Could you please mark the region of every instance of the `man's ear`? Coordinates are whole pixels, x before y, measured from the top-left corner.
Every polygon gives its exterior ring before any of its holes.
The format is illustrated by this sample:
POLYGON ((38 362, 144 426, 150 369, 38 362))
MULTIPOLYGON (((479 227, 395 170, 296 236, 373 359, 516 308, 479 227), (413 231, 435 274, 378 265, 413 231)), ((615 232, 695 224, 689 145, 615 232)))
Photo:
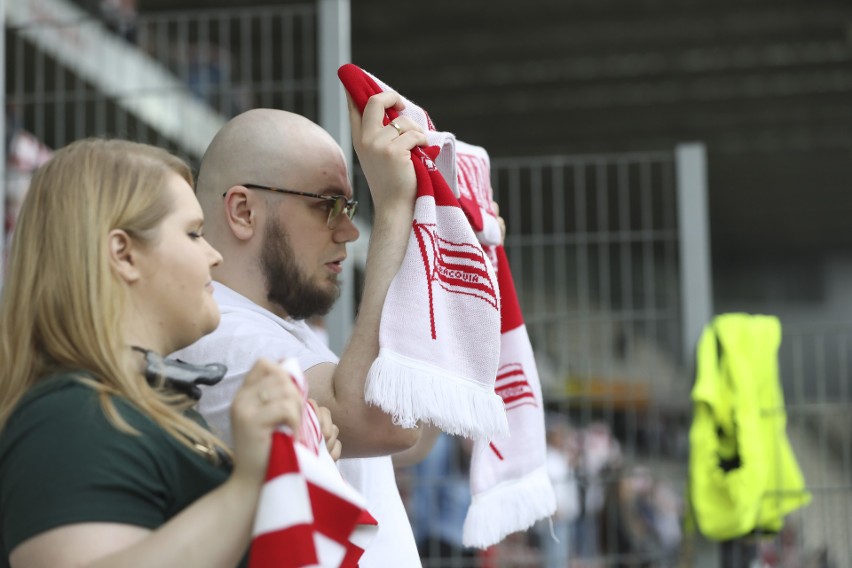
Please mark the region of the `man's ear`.
POLYGON ((108 236, 108 248, 109 260, 112 267, 116 272, 126 283, 131 284, 137 281, 140 277, 139 268, 137 262, 135 244, 129 235, 123 229, 113 229, 108 236))
POLYGON ((258 217, 256 209, 259 203, 245 186, 232 186, 225 194, 224 199, 225 219, 233 235, 239 240, 249 240, 257 230, 258 217))

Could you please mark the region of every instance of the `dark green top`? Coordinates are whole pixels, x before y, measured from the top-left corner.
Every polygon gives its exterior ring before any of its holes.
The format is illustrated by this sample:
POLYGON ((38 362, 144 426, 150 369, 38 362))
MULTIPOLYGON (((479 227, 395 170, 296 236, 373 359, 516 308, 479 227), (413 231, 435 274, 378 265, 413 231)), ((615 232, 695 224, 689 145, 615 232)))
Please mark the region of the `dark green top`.
MULTIPOLYGON (((53 528, 73 523, 90 522, 124 523, 152 529, 159 527, 190 504, 225 481, 230 473, 230 466, 217 466, 181 444, 125 399, 113 398, 116 409, 127 422, 142 434, 135 436, 118 431, 104 414, 96 392, 66 373, 43 380, 24 396, 0 434, 0 568, 7 568, 9 552, 25 540, 53 528)), ((202 419, 193 411, 193 418, 202 419)))

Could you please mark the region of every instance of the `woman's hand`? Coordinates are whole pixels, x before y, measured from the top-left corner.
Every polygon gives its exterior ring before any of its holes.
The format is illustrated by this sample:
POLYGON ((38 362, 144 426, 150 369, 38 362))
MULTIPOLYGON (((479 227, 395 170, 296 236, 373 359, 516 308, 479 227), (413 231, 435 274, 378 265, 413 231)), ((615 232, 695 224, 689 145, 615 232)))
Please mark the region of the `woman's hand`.
POLYGON ((342 445, 338 438, 339 433, 339 429, 333 422, 331 414, 328 408, 320 406, 312 399, 308 400, 314 409, 319 420, 321 432, 326 443, 326 446, 332 458, 336 461, 340 458, 342 451, 342 445))
POLYGON ((281 366, 267 359, 260 359, 248 373, 242 386, 236 394, 230 411, 234 443, 234 476, 260 485, 264 479, 271 443, 271 433, 280 426, 288 426, 294 433, 299 430, 303 406, 302 395, 290 376, 281 366))

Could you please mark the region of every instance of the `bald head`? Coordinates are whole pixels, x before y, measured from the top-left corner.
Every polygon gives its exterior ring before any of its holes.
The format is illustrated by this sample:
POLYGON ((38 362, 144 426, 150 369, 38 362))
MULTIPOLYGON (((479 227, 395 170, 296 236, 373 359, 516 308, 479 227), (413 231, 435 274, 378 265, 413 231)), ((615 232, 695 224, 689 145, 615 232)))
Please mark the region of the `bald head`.
POLYGON ((253 109, 234 117, 219 131, 210 144, 202 159, 197 181, 197 196, 209 218, 221 200, 221 196, 232 186, 249 183, 273 186, 280 186, 294 170, 305 167, 309 162, 306 158, 331 151, 342 156, 342 152, 334 139, 321 127, 303 116, 285 111, 272 109, 253 109))
POLYGON ((310 250, 315 242, 322 249, 326 240, 334 250, 332 254, 324 250, 320 253, 335 258, 346 244, 333 242, 332 238, 343 239, 347 242, 357 238, 357 230, 351 223, 344 225, 344 230, 331 233, 323 220, 318 203, 314 199, 245 187, 251 185, 328 195, 351 195, 351 186, 342 149, 324 129, 302 116, 281 110, 255 109, 238 115, 221 128, 205 152, 197 178, 196 193, 205 215, 205 238, 223 255, 224 261, 213 269, 213 278, 273 312, 276 308, 269 299, 268 278, 263 254, 271 248, 267 243, 274 229, 285 234, 297 233, 307 239, 295 253, 299 256, 316 256, 316 251, 310 250))

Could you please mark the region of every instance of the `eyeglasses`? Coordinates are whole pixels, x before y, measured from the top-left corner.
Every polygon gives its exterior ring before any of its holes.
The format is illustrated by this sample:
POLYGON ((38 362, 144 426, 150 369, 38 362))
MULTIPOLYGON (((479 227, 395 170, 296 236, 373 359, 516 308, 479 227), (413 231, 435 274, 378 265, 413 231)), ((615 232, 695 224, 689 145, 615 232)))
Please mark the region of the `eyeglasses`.
POLYGON ((328 228, 333 230, 338 226, 342 212, 351 220, 354 216, 357 208, 358 202, 343 195, 325 195, 279 188, 265 186, 254 184, 242 184, 245 188, 257 189, 303 196, 331 202, 328 213, 327 224, 328 228))

